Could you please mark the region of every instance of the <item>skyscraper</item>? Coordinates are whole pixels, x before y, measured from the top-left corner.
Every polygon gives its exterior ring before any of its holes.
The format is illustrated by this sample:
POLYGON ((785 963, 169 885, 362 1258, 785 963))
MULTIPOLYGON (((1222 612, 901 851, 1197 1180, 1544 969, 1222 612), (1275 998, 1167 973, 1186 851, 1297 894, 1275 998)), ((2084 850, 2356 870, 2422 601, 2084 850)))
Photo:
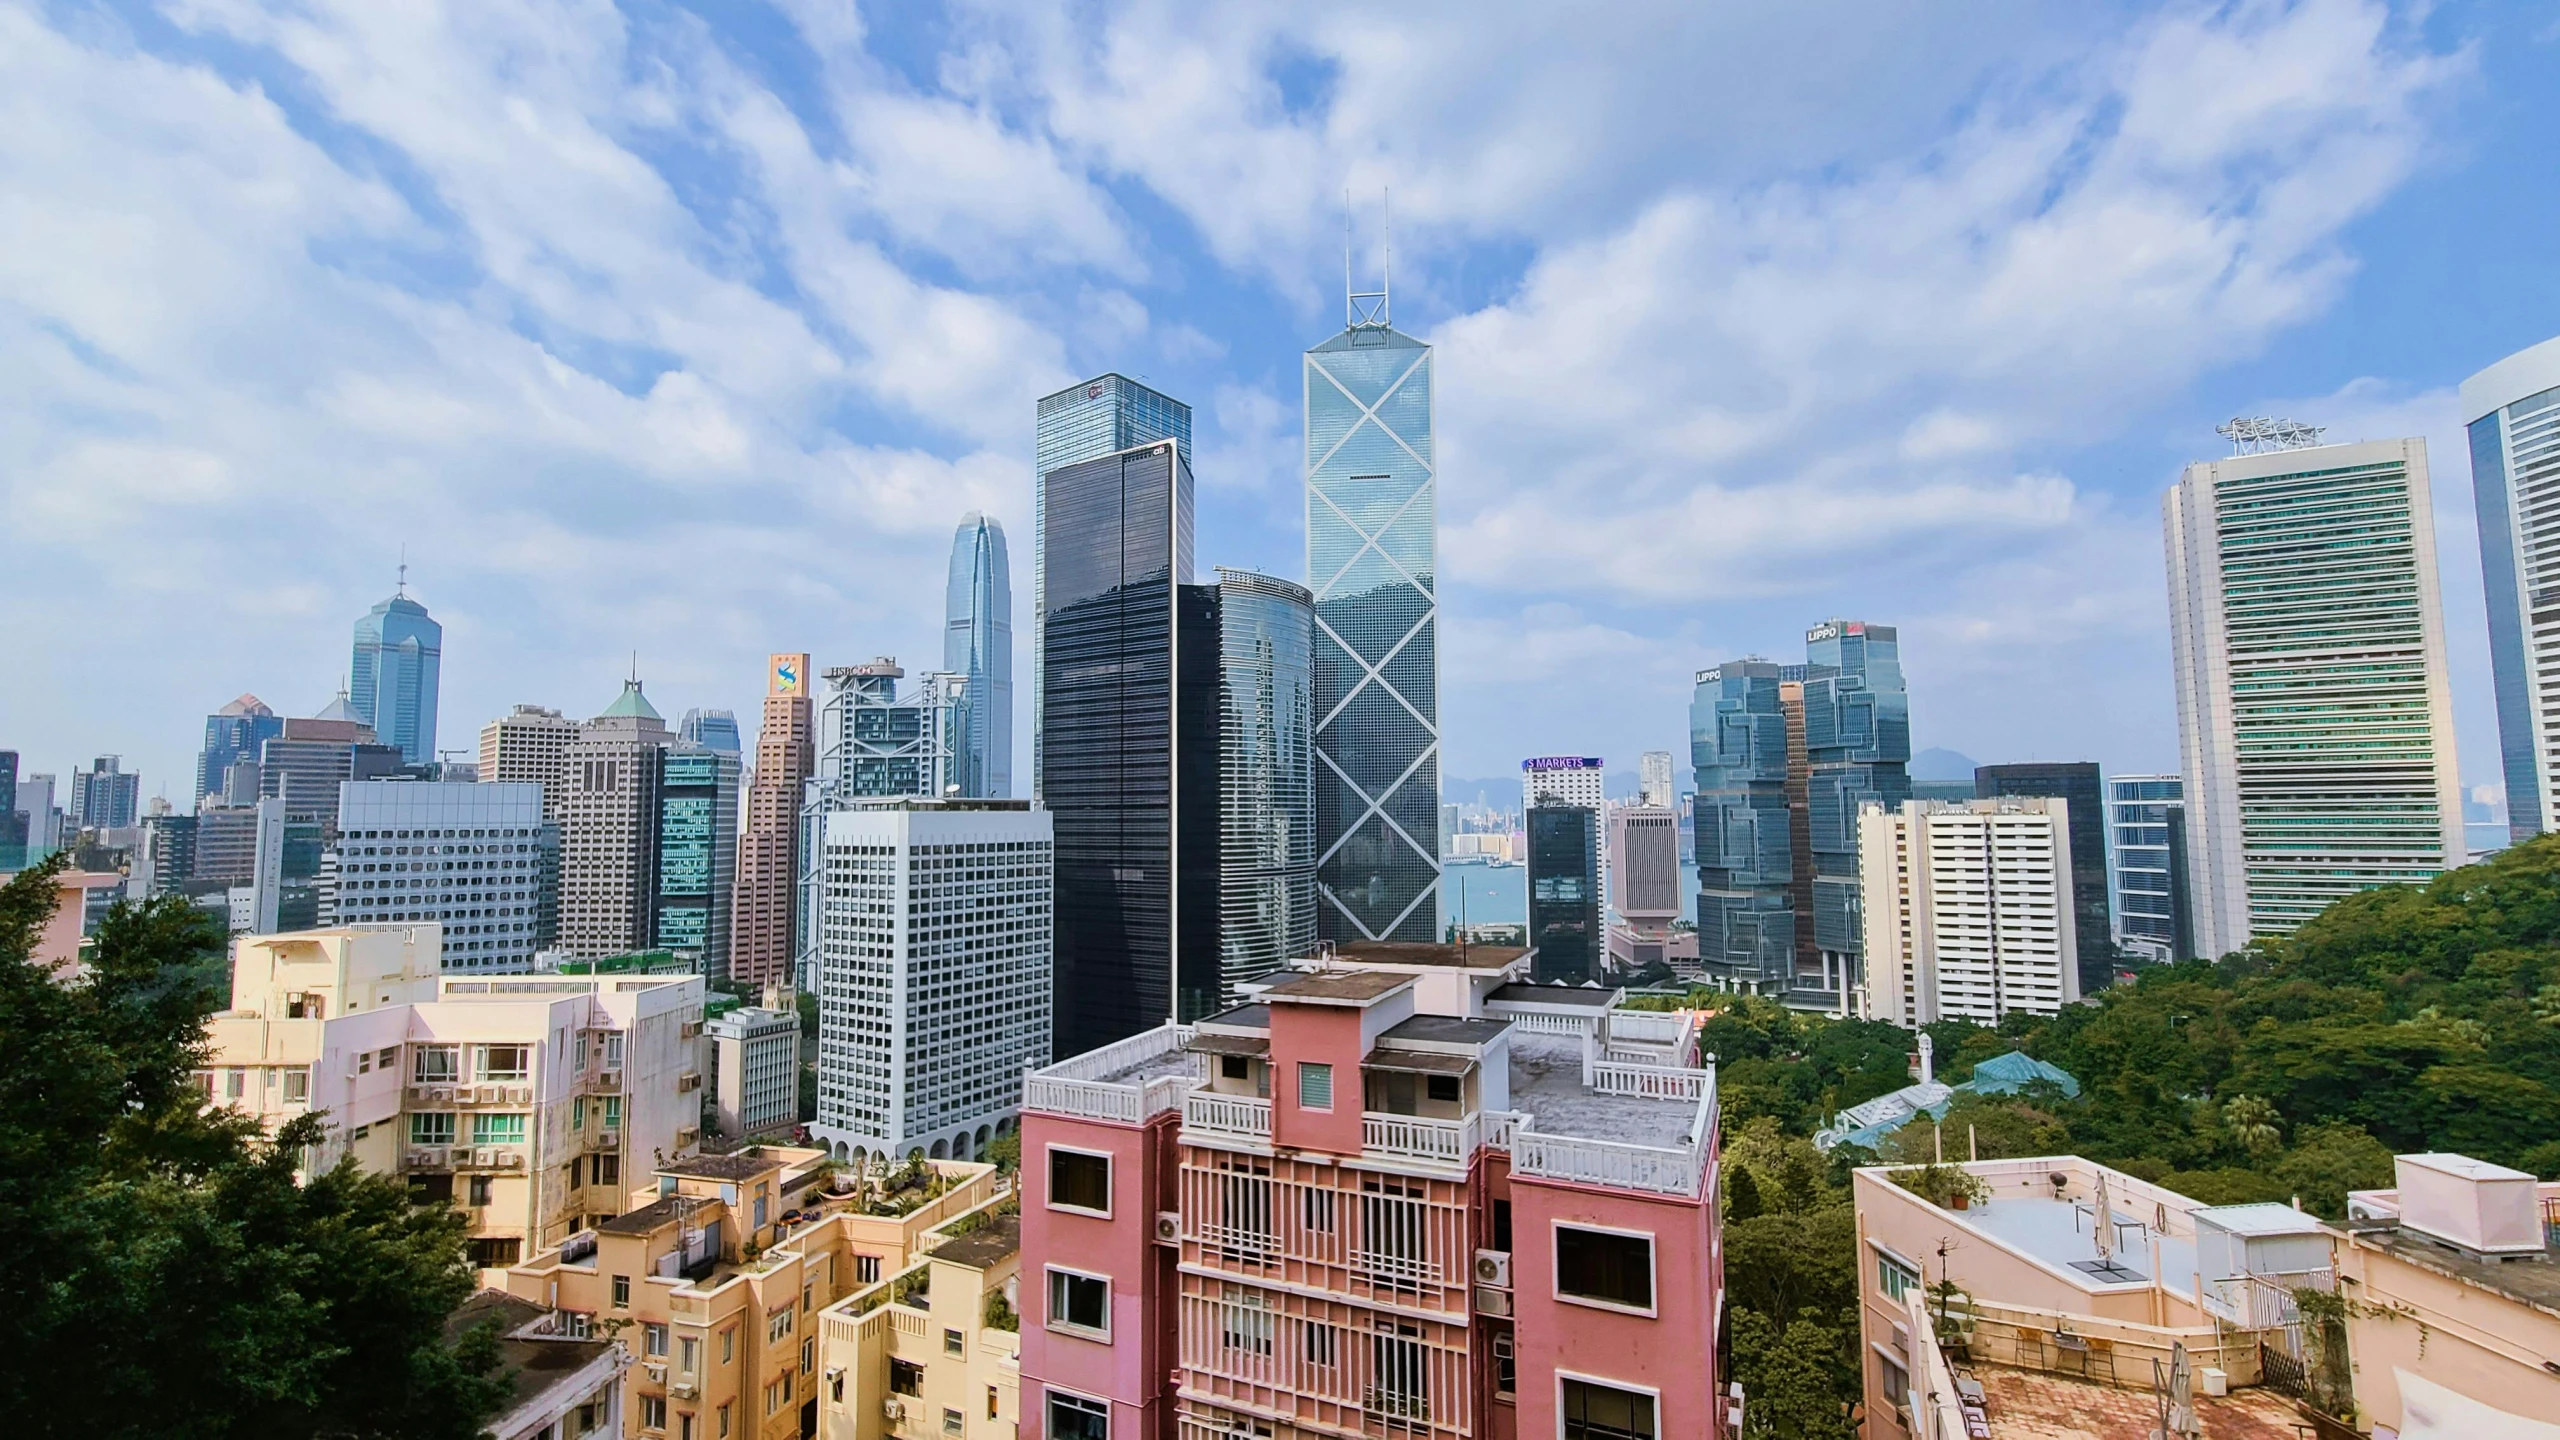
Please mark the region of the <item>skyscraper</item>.
POLYGON ((769 655, 768 682, 754 771, 748 789, 747 820, 738 851, 736 889, 732 915, 730 977, 754 989, 791 981, 796 952, 793 922, 799 873, 798 839, 802 791, 814 763, 808 654, 769 655))
POLYGON ((2065 801, 2072 871, 2071 880, 2081 995, 2093 995, 2111 983, 2113 926, 2109 902, 2105 794, 2099 767, 2095 762, 2006 763, 1976 767, 1976 798, 2043 797, 2065 801))
POLYGON ((1781 680, 1783 666, 1751 657, 1697 672, 1691 711, 1692 754, 1697 783, 1692 813, 1693 851, 1701 883, 1697 918, 1701 967, 1711 982, 1748 993, 1784 994, 1793 977, 1797 917, 1792 899, 1795 833, 1788 792, 1790 743, 1786 692, 1801 683, 1781 680))
POLYGON ((1675 804, 1674 758, 1669 751, 1646 751, 1640 756, 1638 802, 1646 807, 1669 808, 1675 804))
POLYGON ((1056 867, 1056 1053, 1079 1053, 1172 1020, 1211 1012, 1219 1001, 1219 646, 1216 587, 1191 584, 1192 475, 1179 445, 1167 439, 1052 470, 1042 479, 1041 795, 1054 817, 1056 867))
POLYGON ((1864 1014, 1911 1030, 1946 1019, 1995 1026, 2012 1013, 2051 1015, 2080 998, 2065 799, 2001 798, 1958 802, 1912 800, 1892 810, 1871 801, 1862 808, 1860 826, 1866 957, 1864 1014))
POLYGON ((652 930, 654 947, 699 956, 706 979, 728 978, 732 903, 735 878, 740 757, 735 748, 723 750, 680 737, 664 751, 658 800, 652 930))
POLYGON ((654 940, 655 882, 665 755, 674 738, 633 678, 612 705, 584 726, 567 753, 568 800, 563 828, 558 945, 573 956, 604 957, 648 949, 654 940))
POLYGON ((1588 807, 1598 819, 1595 832, 1598 897, 1605 908, 1611 892, 1604 762, 1600 757, 1558 756, 1533 758, 1522 762, 1523 813, 1543 803, 1558 803, 1588 807))
POLYGON ((1431 347, 1391 328, 1382 296, 1373 308, 1354 297, 1345 331, 1304 353, 1303 388, 1309 586, 1315 596, 1319 933, 1330 940, 1435 941, 1440 934, 1440 839, 1436 605, 1436 462, 1431 347))
POLYGON ((259 760, 264 741, 282 734, 283 720, 253 694, 243 694, 206 718, 204 745, 200 753, 194 800, 199 802, 223 789, 225 772, 237 762, 259 760))
POLYGON ((2187 889, 2187 847, 2182 778, 2174 775, 2119 775, 2109 780, 2109 822, 2114 851, 2116 940, 2121 950, 2155 963, 2169 963, 2197 955, 2187 889))
POLYGON ((139 775, 122 771, 120 756, 99 756, 85 771, 74 771, 70 777, 68 819, 75 829, 96 830, 128 828, 137 824, 140 816, 139 775))
POLYGON ((1898 656, 1898 632, 1894 627, 1834 618, 1809 629, 1802 696, 1803 766, 1806 772, 1802 823, 1811 858, 1812 933, 1798 929, 1798 1003, 1837 1006, 1857 987, 1864 943, 1859 913, 1859 813, 1868 802, 1895 809, 1911 796, 1906 767, 1911 754, 1908 702, 1898 656))
POLYGON ((284 719, 280 733, 262 743, 258 757, 257 777, 260 797, 282 799, 294 820, 313 820, 334 832, 339 784, 385 777, 397 773, 404 762, 397 747, 379 743, 371 726, 353 716, 343 694, 317 717, 284 719))
POLYGON ((2466 419, 2485 585, 2509 831, 2515 844, 2560 827, 2560 794, 2555 794, 2555 758, 2560 756, 2560 608, 2550 602, 2560 583, 2560 476, 2560 337, 2511 355, 2464 381, 2459 394, 2466 419))
POLYGON ((2190 894, 2200 951, 2211 958, 2296 928, 2335 899, 2383 884, 2421 883, 2466 859, 2423 439, 2318 446, 2310 429, 2245 420, 2226 427, 2245 453, 2188 466, 2163 501, 2174 669, 2187 800, 2190 894))
POLYGON ((734 756, 742 756, 743 746, 741 733, 734 714, 727 709, 695 707, 687 710, 679 723, 677 732, 680 739, 734 756))
POLYGON ((864 664, 824 670, 825 693, 818 706, 816 767, 803 788, 799 819, 795 971, 803 985, 814 983, 821 939, 819 928, 825 873, 821 848, 828 815, 866 798, 967 796, 973 787, 966 737, 970 699, 966 677, 940 672, 926 674, 907 694, 898 693, 905 673, 892 656, 864 664))
POLYGON ((1047 475, 1060 468, 1161 440, 1171 441, 1186 468, 1191 460, 1191 412, 1189 406, 1115 373, 1100 376, 1041 399, 1036 406, 1034 446, 1034 577, 1032 657, 1033 796, 1041 795, 1043 721, 1044 627, 1050 608, 1046 599, 1047 475))
POLYGON ((1529 940, 1534 949, 1532 980, 1536 983, 1573 985, 1599 979, 1603 944, 1598 858, 1600 835, 1598 812, 1590 806, 1565 803, 1550 795, 1539 795, 1525 812, 1529 940))
POLYGON ((382 742, 398 748, 407 764, 434 762, 442 631, 423 606, 405 594, 405 580, 401 588, 356 622, 349 678, 349 704, 355 716, 374 728, 382 742))
POLYGON ((944 670, 967 677, 970 700, 966 739, 972 795, 1009 797, 1012 777, 1012 647, 1009 564, 1005 533, 996 518, 972 511, 962 519, 956 532, 947 583, 944 670))
POLYGON ((560 832, 544 818, 545 797, 534 784, 379 780, 342 783, 336 816, 337 838, 324 864, 323 924, 364 926, 430 921, 440 924, 445 969, 499 973, 530 970, 535 953, 550 943, 558 911, 560 832))
POLYGON ((577 737, 579 726, 555 709, 519 703, 510 713, 487 724, 480 734, 478 780, 483 783, 528 783, 542 785, 545 818, 556 825, 565 817, 568 788, 565 767, 568 749, 577 737))
POLYGON ((1220 779, 1221 791, 1221 985, 1229 991, 1316 952, 1313 779, 1313 598, 1304 587, 1258 573, 1222 568, 1217 588, 1221 649, 1220 779))
POLYGON ((27 864, 27 844, 30 827, 28 817, 18 810, 18 778, 19 756, 15 750, 0 750, 0 872, 16 872, 27 864))

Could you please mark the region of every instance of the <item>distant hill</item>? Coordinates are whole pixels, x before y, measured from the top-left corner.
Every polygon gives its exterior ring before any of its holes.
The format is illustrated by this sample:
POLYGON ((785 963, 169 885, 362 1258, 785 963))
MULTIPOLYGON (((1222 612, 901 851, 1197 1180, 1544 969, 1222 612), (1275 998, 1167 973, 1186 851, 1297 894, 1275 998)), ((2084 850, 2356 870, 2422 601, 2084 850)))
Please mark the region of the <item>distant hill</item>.
POLYGON ((1954 781, 1972 782, 1977 764, 1973 759, 1958 752, 1942 748, 1930 748, 1916 753, 1908 764, 1907 773, 1913 780, 1954 781))

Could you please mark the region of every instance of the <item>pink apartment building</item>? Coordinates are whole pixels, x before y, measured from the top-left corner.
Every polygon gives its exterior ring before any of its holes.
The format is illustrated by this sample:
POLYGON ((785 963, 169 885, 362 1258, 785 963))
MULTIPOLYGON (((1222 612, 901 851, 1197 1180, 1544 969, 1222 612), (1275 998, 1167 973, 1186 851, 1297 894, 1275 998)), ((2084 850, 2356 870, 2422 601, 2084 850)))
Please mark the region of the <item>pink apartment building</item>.
POLYGON ((1708 1439, 1725 1433, 1716 1366, 1722 1292, 1714 1075, 1697 1065, 1695 1014, 1622 1011, 1619 991, 1520 983, 1524 954, 1397 944, 1285 971, 1243 1005, 1192 1026, 1169 1025, 1031 1073, 1024 1098, 1021 1408, 1027 1440, 1196 1440, 1306 1436, 1595 1440, 1708 1439))

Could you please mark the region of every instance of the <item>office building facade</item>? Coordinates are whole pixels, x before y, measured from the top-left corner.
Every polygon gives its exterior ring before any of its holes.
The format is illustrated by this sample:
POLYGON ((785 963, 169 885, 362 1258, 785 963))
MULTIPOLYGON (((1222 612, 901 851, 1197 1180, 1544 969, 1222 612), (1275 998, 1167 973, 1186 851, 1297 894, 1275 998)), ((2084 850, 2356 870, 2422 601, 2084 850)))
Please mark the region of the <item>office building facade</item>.
POLYGON ((1680 916, 1679 838, 1677 813, 1669 807, 1641 804, 1615 807, 1607 811, 1606 850, 1615 860, 1609 874, 1609 907, 1621 920, 1645 930, 1667 930, 1680 916))
POLYGON ((2263 937, 2289 933, 2337 898, 2386 884, 2419 884, 2466 860, 2424 440, 2413 438, 2257 452, 2188 466, 2163 501, 2174 669, 2188 822, 2190 897, 2200 951, 2213 958, 2263 937))
POLYGON ((1374 323, 1359 322, 1305 353, 1303 371, 1308 581, 1315 598, 1319 934, 1330 940, 1435 941, 1440 933, 1440 775, 1436 582, 1436 454, 1432 348, 1387 325, 1382 305, 1374 323))
POLYGON ((972 511, 962 519, 956 531, 947 579, 944 671, 966 677, 971 703, 963 745, 968 756, 964 770, 973 780, 969 794, 1003 798, 1011 794, 1013 745, 1012 627, 1009 560, 1004 529, 994 517, 972 511))
POLYGON ((280 734, 262 743, 256 775, 259 797, 282 800, 288 813, 334 826, 339 786, 345 782, 378 779, 400 773, 404 763, 400 749, 381 743, 371 725, 353 716, 343 695, 318 717, 285 719, 280 734))
POLYGON ((96 756, 88 769, 71 772, 68 797, 68 821, 77 830, 126 829, 138 824, 141 808, 139 775, 122 771, 120 756, 96 756))
POLYGON ((1034 444, 1034 578, 1032 656, 1033 796, 1040 796, 1044 718, 1044 626, 1050 607, 1047 597, 1047 477, 1054 470, 1160 441, 1170 442, 1185 467, 1191 462, 1191 407, 1115 373, 1102 375, 1043 398, 1036 404, 1034 444))
POLYGON ((264 742, 282 734, 284 720, 254 694, 243 694, 206 718, 203 746, 199 755, 194 800, 200 802, 223 789, 225 773, 236 763, 259 760, 264 742))
POLYGON ((2115 932, 2110 903, 2106 788, 2095 762, 2034 762, 1978 766, 1975 773, 1975 798, 2040 797, 2066 801, 2081 993, 2094 994, 2112 982, 2111 940, 2115 932))
POLYGON ((442 631, 423 606, 406 595, 404 586, 355 623, 347 699, 355 716, 373 728, 382 742, 395 747, 408 765, 430 764, 435 760, 442 631))
POLYGON ((2176 775, 2120 775, 2108 780, 2108 821, 2113 852, 2117 948, 2126 955, 2152 963, 2169 963, 2198 956, 2187 894, 2187 849, 2183 780, 2176 775))
POLYGON ((803 652, 768 656, 768 688, 763 703, 755 769, 748 783, 747 819, 738 852, 731 938, 730 978, 754 989, 794 982, 795 941, 802 792, 814 766, 814 727, 809 656, 803 652))
POLYGON ((1966 802, 1908 801, 1894 810, 1872 803, 1862 809, 1860 827, 1867 972, 1862 1014, 1910 1029, 1948 1019, 1995 1027, 2013 1013, 2051 1016, 2080 997, 2066 801, 2048 798, 2002 798, 1966 802))
POLYGON ((707 979, 728 978, 731 918, 738 836, 740 757, 735 750, 723 751, 679 738, 663 751, 657 807, 652 928, 654 947, 698 958, 707 979))
POLYGON ((816 987, 819 1006, 818 1109, 812 1135, 848 1158, 977 1158, 1018 1116, 1023 1072, 1048 1062, 1052 1021, 1053 817, 1024 800, 910 798, 857 801, 826 816, 821 845, 825 870, 816 987))
POLYGON ((561 854, 559 830, 545 819, 542 790, 533 784, 381 780, 342 783, 336 817, 336 840, 324 863, 322 926, 369 926, 433 923, 439 927, 442 966, 449 972, 514 973, 532 970, 535 955, 550 945, 557 922, 561 854))
POLYGON ((2510 837, 2515 844, 2560 828, 2560 799, 2555 799, 2555 757, 2560 757, 2560 606, 2550 603, 2560 592, 2560 518, 2552 502, 2560 493, 2560 337, 2511 355, 2466 380, 2459 391, 2468 437, 2491 642, 2491 656, 2510 837))
POLYGON ((13 750, 0 750, 0 873, 12 873, 27 865, 27 843, 30 826, 28 818, 18 807, 18 786, 19 754, 13 750))
POLYGON ((737 757, 743 756, 742 736, 734 713, 726 709, 695 707, 687 710, 677 726, 677 733, 680 740, 737 757))
POLYGON ((1856 620, 1833 618, 1807 630, 1807 663, 1802 683, 1801 768, 1804 778, 1799 822, 1810 859, 1810 885, 1799 882, 1799 898, 1811 902, 1812 929, 1798 928, 1798 975, 1791 989, 1797 1004, 1839 1009, 1856 988, 1862 963, 1863 938, 1859 904, 1859 815, 1868 803, 1895 809, 1910 797, 1907 767, 1911 752, 1907 696, 1898 656, 1898 629, 1856 620))
POLYGON ((557 825, 564 817, 569 790, 565 768, 568 751, 578 736, 578 722, 566 718, 556 709, 519 703, 506 715, 490 722, 480 731, 478 780, 485 783, 528 783, 542 786, 546 819, 557 825))
POLYGON ((1221 568, 1217 588, 1221 654, 1219 735, 1221 792, 1220 907, 1221 983, 1230 999, 1237 988, 1316 951, 1312 596, 1304 587, 1257 573, 1221 568))
POLYGON ((1649 807, 1668 808, 1675 804, 1674 755, 1668 751, 1646 751, 1640 756, 1638 803, 1649 807))
POLYGON ((1611 891, 1606 818, 1608 803, 1605 797, 1605 766, 1600 757, 1537 757, 1522 762, 1523 814, 1542 803, 1557 803, 1588 807, 1599 818, 1598 851, 1599 900, 1606 907, 1611 891))
POLYGON ((674 739, 634 678, 611 706, 583 726, 566 757, 568 795, 563 826, 558 947, 571 956, 594 958, 650 949, 654 936, 656 862, 665 756, 674 739))
POLYGON ((1782 679, 1785 667, 1751 657, 1697 672, 1691 708, 1692 760, 1698 783, 1692 809, 1693 851, 1701 883, 1697 915, 1702 973, 1714 984, 1747 993, 1784 994, 1794 978, 1797 916, 1793 902, 1795 828, 1789 798, 1790 709, 1800 712, 1800 682, 1782 679))
POLYGON ((1057 910, 1055 1047, 1093 1049, 1177 1016, 1207 1013, 1223 992, 1219 972, 1219 645, 1216 587, 1191 584, 1192 476, 1178 445, 1161 441, 1049 472, 1043 479, 1042 799, 1055 820, 1057 910))
POLYGON ((712 1092, 716 1129, 732 1139, 790 1131, 798 1121, 801 1021, 797 1012, 742 1006, 712 1018, 705 1027, 713 1057, 712 1092))
POLYGON ((799 820, 795 973, 813 977, 820 943, 817 918, 824 885, 824 865, 819 849, 827 814, 866 798, 967 796, 975 789, 967 743, 971 696, 965 676, 931 672, 902 693, 903 670, 893 657, 879 657, 868 664, 829 668, 821 673, 825 691, 818 705, 816 768, 804 787, 799 820))
POLYGON ((1600 979, 1605 951, 1598 856, 1601 825, 1598 812, 1590 806, 1564 803, 1543 795, 1525 811, 1528 939, 1535 949, 1533 979, 1540 984, 1576 985, 1600 979))

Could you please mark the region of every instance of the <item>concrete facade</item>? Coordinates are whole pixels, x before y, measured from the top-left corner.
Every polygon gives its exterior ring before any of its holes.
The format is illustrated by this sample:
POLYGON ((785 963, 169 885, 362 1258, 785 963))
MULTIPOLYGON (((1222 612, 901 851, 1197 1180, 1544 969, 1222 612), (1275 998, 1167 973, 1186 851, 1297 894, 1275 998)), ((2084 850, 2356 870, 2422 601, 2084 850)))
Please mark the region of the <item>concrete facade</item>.
POLYGON ((1895 811, 1869 804, 1860 815, 1860 863, 1867 966, 1860 1013, 1912 1029, 1949 1018, 1996 1026, 2010 1012, 2052 1015, 2081 996, 2066 801, 2026 798, 1957 802, 1912 800, 1895 811))
POLYGON ((723 1135, 735 1137, 763 1135, 788 1130, 797 1122, 801 1023, 797 1013, 743 1006, 709 1021, 708 1030, 713 1056, 715 1124, 723 1135))

